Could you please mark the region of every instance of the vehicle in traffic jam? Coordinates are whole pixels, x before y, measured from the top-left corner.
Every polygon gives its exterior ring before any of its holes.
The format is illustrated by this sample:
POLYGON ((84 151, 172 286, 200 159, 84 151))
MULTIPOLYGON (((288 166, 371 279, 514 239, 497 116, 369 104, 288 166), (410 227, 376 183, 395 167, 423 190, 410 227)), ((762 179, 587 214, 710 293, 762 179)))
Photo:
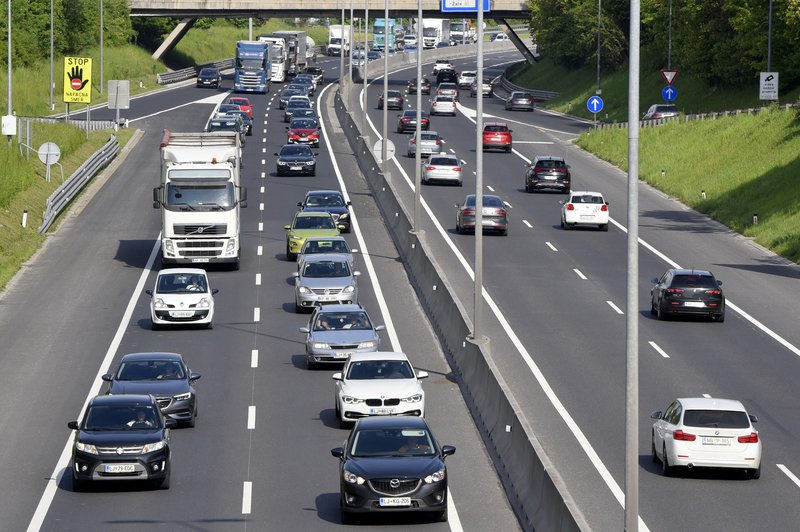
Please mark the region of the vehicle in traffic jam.
POLYGON ((287 260, 294 261, 307 238, 316 236, 325 237, 330 237, 339 236, 341 230, 345 226, 337 226, 333 218, 329 213, 323 212, 306 212, 298 211, 293 215, 292 222, 283 227, 286 233, 286 254, 287 260))
POLYGON ((756 417, 749 414, 740 401, 707 397, 677 398, 663 411, 653 412, 650 417, 654 420, 651 435, 651 453, 653 462, 660 463, 663 476, 671 476, 679 468, 701 468, 742 469, 748 479, 759 479, 761 474, 762 446, 760 435, 753 425, 758 421, 756 417))
MULTIPOLYGON (((406 110, 400 115, 398 115, 398 121, 396 129, 397 133, 403 133, 411 131, 416 131, 417 121, 417 110, 406 110)), ((430 124, 430 119, 428 113, 424 111, 420 111, 421 130, 425 131, 429 130, 430 124)))
POLYGON ((217 89, 221 86, 222 77, 219 69, 214 67, 203 67, 198 74, 196 82, 197 87, 211 87, 217 89))
POLYGON ((226 101, 227 104, 239 105, 240 109, 246 111, 250 119, 254 118, 253 117, 253 110, 252 105, 248 98, 239 96, 231 96, 226 101))
POLYGON ((571 175, 570 170, 563 157, 555 156, 538 156, 528 165, 526 165, 525 180, 525 191, 529 193, 541 190, 555 190, 565 194, 570 193, 571 181, 571 175))
POLYGON ((307 144, 313 147, 318 147, 320 141, 321 131, 317 120, 313 118, 295 118, 291 120, 290 124, 287 128, 287 144, 307 144))
POLYGON ((513 91, 509 96, 505 103, 505 110, 515 110, 534 111, 535 104, 532 94, 521 91, 513 91))
POLYGON ((291 86, 287 86, 281 93, 279 97, 279 109, 284 110, 289 100, 292 96, 307 96, 307 90, 303 87, 299 86, 295 88, 291 88, 291 86))
POLYGON ((102 380, 109 383, 106 391, 107 395, 138 394, 154 396, 163 416, 191 427, 195 426, 197 414, 197 394, 193 384, 202 376, 190 370, 181 354, 164 352, 143 352, 127 354, 123 356, 114 372, 103 375, 102 380))
POLYGON ((241 116, 223 114, 210 119, 206 128, 206 132, 225 131, 229 131, 238 133, 240 144, 244 147, 246 134, 246 127, 241 116))
POLYGON ((463 177, 462 168, 459 159, 454 155, 446 153, 440 153, 436 154, 432 154, 427 162, 423 164, 421 179, 422 184, 426 185, 432 182, 439 182, 452 183, 458 186, 462 186, 463 182, 463 177))
POLYGON ((228 111, 225 116, 239 116, 242 120, 243 125, 246 136, 252 136, 252 128, 253 120, 248 115, 246 111, 242 110, 235 110, 233 111, 228 111))
POLYGON ((385 98, 383 93, 379 96, 378 105, 378 109, 383 109, 385 104, 387 109, 398 109, 402 110, 404 107, 404 98, 400 91, 392 90, 388 90, 385 98))
POLYGON ((339 190, 314 190, 307 192, 303 201, 296 204, 304 212, 325 212, 331 214, 336 224, 342 226, 341 231, 347 233, 351 232, 351 227, 350 212, 351 202, 345 200, 344 195, 339 190))
POLYGON ((435 76, 441 70, 446 69, 450 69, 450 70, 454 69, 454 64, 448 59, 437 59, 434 63, 432 72, 435 76))
POLYGON ((343 446, 331 450, 332 456, 339 459, 340 501, 343 522, 352 522, 356 513, 426 512, 436 521, 447 521, 448 490, 445 457, 455 454, 456 448, 449 445, 440 446, 424 418, 400 416, 365 417, 357 421, 343 446))
POLYGON ((477 77, 477 71, 462 71, 458 77, 457 84, 460 89, 469 89, 474 82, 476 81, 477 77))
POLYGON ((311 310, 316 306, 331 304, 358 304, 357 278, 361 272, 352 270, 347 259, 340 254, 317 254, 306 257, 300 270, 292 274, 295 281, 295 312, 300 313, 307 310, 311 310))
POLYGON ((91 485, 119 481, 146 481, 162 489, 169 489, 171 468, 170 429, 177 425, 176 421, 163 416, 153 395, 99 395, 90 400, 81 421, 71 421, 67 424, 74 432, 70 467, 74 491, 84 491, 91 485))
POLYGON ((317 66, 308 66, 305 70, 305 74, 310 75, 315 84, 317 85, 323 82, 324 76, 324 70, 317 66))
MULTIPOLYGON (((430 80, 426 77, 424 77, 420 86, 420 90, 422 94, 430 94, 432 89, 432 84, 430 80)), ((408 94, 416 94, 418 89, 417 77, 408 81, 408 94)))
POLYGON ((151 328, 155 330, 168 326, 185 325, 201 325, 209 329, 213 327, 214 311, 214 295, 218 293, 218 289, 211 289, 206 271, 198 268, 167 268, 159 271, 153 289, 145 291, 150 297, 151 328))
POLYGON ((599 192, 587 191, 571 191, 569 201, 561 201, 561 225, 562 229, 574 229, 579 226, 596 226, 602 231, 608 231, 609 215, 609 205, 599 192))
POLYGON ((437 96, 448 96, 453 97, 455 101, 459 101, 459 90, 456 84, 451 82, 443 82, 438 85, 436 93, 437 96))
POLYGON ((492 97, 493 95, 493 88, 491 79, 485 77, 480 84, 477 80, 472 83, 470 87, 470 97, 476 97, 479 89, 482 91, 483 96, 492 97))
POLYGON ((374 324, 365 309, 360 305, 344 305, 332 304, 316 307, 309 321, 307 326, 299 328, 300 332, 305 334, 306 357, 307 369, 314 369, 320 365, 333 363, 342 364, 354 353, 372 352, 380 350, 380 340, 379 331, 385 330, 385 326, 374 324))
POLYGON ((302 267, 306 258, 316 254, 339 254, 345 257, 353 270, 354 266, 354 259, 353 254, 358 252, 358 249, 351 248, 344 237, 340 236, 331 236, 329 237, 310 237, 306 238, 296 258, 299 271, 302 267))
POLYGON ((657 316, 659 320, 664 320, 671 316, 688 315, 707 317, 718 322, 724 322, 726 301, 721 287, 722 281, 716 279, 711 272, 703 270, 673 268, 668 270, 660 277, 652 279, 653 285, 651 289, 651 314, 657 316))
POLYGON ((482 134, 482 149, 485 151, 489 149, 500 149, 510 154, 513 144, 512 131, 505 122, 485 122, 482 134))
POLYGON ((457 84, 458 80, 458 73, 453 69, 441 69, 436 75, 436 83, 441 84, 446 82, 450 83, 457 84))
MULTIPOLYGON (((509 216, 506 203, 497 195, 483 195, 482 202, 482 228, 484 233, 489 232, 495 232, 505 236, 508 234, 509 216)), ((476 227, 476 196, 470 193, 461 204, 454 204, 457 209, 456 232, 460 234, 466 232, 474 232, 476 227)))
POLYGON ((273 154, 277 157, 276 166, 276 171, 278 176, 289 175, 316 175, 316 157, 310 146, 301 144, 287 144, 281 147, 280 152, 273 154))
POLYGON ((298 109, 307 109, 311 108, 307 101, 303 99, 295 99, 293 98, 288 101, 286 106, 284 110, 283 121, 286 123, 290 123, 293 117, 294 111, 298 109))
POLYGON ((437 95, 431 103, 430 114, 431 116, 444 114, 453 116, 457 116, 457 109, 455 97, 451 96, 437 95))
POLYGON ((408 140, 407 153, 408 158, 415 157, 418 150, 422 157, 426 157, 432 154, 441 152, 445 140, 443 140, 436 131, 422 131, 418 140, 415 132, 408 140))

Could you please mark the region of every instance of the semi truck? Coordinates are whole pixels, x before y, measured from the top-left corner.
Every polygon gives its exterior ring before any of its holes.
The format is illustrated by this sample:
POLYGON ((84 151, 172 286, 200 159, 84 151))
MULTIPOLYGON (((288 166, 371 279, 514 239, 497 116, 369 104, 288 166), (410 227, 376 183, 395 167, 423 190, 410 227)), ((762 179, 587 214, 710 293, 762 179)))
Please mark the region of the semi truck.
POLYGON ((397 49, 395 30, 396 21, 392 18, 387 19, 379 18, 374 19, 373 32, 373 50, 390 51, 397 49))
POLYGON ((257 36, 257 40, 261 42, 265 42, 269 44, 271 51, 270 74, 270 81, 281 83, 286 80, 288 69, 288 64, 287 45, 285 36, 273 34, 262 34, 257 36))
POLYGON ((443 19, 431 18, 427 19, 423 18, 423 49, 437 48, 441 42, 449 43, 449 19, 443 19))
POLYGON ((270 85, 267 73, 271 60, 271 49, 266 43, 257 41, 237 41, 236 46, 234 92, 254 92, 263 94, 269 91, 270 85))
POLYGON ((181 133, 164 130, 160 144, 161 176, 160 186, 153 189, 153 207, 161 210, 162 245, 162 266, 177 264, 228 264, 234 269, 239 269, 240 253, 240 209, 247 207, 247 189, 240 184, 241 148, 238 134, 234 132, 199 132, 181 133))
POLYGON ((304 31, 283 30, 274 32, 274 35, 284 36, 286 40, 286 48, 288 60, 287 65, 287 72, 291 75, 295 75, 304 71, 307 65, 307 43, 306 38, 308 34, 304 31))
POLYGON ((462 19, 464 20, 451 21, 449 25, 449 40, 451 44, 470 44, 476 42, 476 31, 472 26, 471 21, 467 19, 462 19))
POLYGON ((326 52, 328 56, 337 56, 343 54, 341 53, 349 54, 352 38, 351 25, 330 25, 328 29, 329 34, 326 52))

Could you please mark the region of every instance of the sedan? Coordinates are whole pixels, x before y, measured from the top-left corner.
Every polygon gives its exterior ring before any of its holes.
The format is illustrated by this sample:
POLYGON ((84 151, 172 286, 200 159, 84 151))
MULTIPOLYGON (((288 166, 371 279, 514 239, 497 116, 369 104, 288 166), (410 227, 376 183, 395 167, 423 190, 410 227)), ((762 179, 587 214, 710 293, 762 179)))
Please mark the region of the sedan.
POLYGON ((440 446, 434 437, 426 421, 421 418, 388 416, 359 419, 342 447, 332 449, 331 454, 339 460, 340 505, 343 522, 351 521, 356 513, 430 512, 437 521, 447 521, 448 488, 445 458, 455 453, 456 448, 449 445, 440 446))
POLYGON ((353 353, 348 359, 341 373, 335 373, 332 377, 335 382, 335 407, 337 419, 343 424, 365 417, 379 415, 395 415, 424 417, 425 395, 419 380, 429 376, 425 371, 416 372, 405 354, 394 352, 374 352, 372 353, 353 353))
POLYGON ((458 87, 455 83, 451 82, 443 82, 438 85, 436 93, 437 96, 448 96, 453 97, 457 102, 459 99, 459 91, 458 87))
POLYGON ((294 111, 298 109, 307 109, 311 108, 307 101, 303 99, 296 99, 292 98, 287 103, 284 109, 283 122, 290 123, 293 116, 294 111))
POLYGON ((382 325, 374 325, 365 309, 360 305, 334 305, 317 306, 306 327, 301 327, 299 331, 305 334, 306 360, 308 369, 315 369, 318 365, 328 363, 343 364, 352 354, 378 351, 380 347, 380 339, 378 332, 386 328, 382 325))
POLYGON ((242 120, 243 126, 245 131, 245 135, 250 136, 252 135, 252 128, 253 120, 248 115, 246 111, 242 110, 234 111, 228 111, 225 116, 239 116, 242 120))
POLYGON ((306 257, 300 271, 292 274, 295 280, 295 312, 300 313, 306 310, 310 310, 317 306, 327 304, 358 304, 358 290, 356 280, 360 272, 352 270, 348 261, 339 254, 318 254, 306 257))
POLYGON ((329 237, 339 236, 341 226, 337 226, 330 214, 323 212, 297 212, 293 217, 292 222, 284 227, 286 234, 286 254, 287 260, 295 260, 306 239, 314 236, 329 237))
POLYGON ((378 102, 378 109, 383 109, 385 104, 387 109, 398 109, 402 110, 404 106, 404 99, 400 91, 392 90, 388 90, 385 99, 383 94, 380 95, 378 102))
POLYGON ((193 324, 204 326, 209 329, 213 327, 214 309, 214 296, 219 290, 210 288, 208 278, 205 270, 192 268, 172 268, 159 271, 153 290, 145 290, 150 297, 151 329, 156 330, 164 326, 193 324))
POLYGON ((294 117, 287 128, 287 144, 307 144, 318 148, 320 140, 321 132, 318 121, 313 118, 300 118, 294 117))
POLYGON ((433 181, 453 183, 461 187, 463 183, 463 177, 461 165, 459 160, 456 156, 445 153, 431 155, 428 162, 423 164, 421 179, 422 184, 426 185, 433 181))
POLYGON ((709 271, 691 269, 669 269, 659 278, 652 278, 653 286, 651 292, 651 314, 656 315, 660 321, 672 315, 685 315, 706 316, 718 322, 724 322, 725 316, 725 297, 721 289, 722 281, 717 280, 709 271))
MULTIPOLYGON (((422 94, 431 94, 432 84, 428 78, 423 78, 421 85, 420 90, 422 94)), ((408 94, 416 94, 418 85, 416 77, 408 81, 408 94)))
POLYGON ((315 85, 312 77, 300 74, 293 79, 291 85, 295 85, 306 86, 307 96, 313 96, 315 91, 315 85))
POLYGON ((589 191, 572 191, 569 201, 562 201, 561 214, 561 227, 564 229, 573 229, 581 225, 587 225, 596 226, 603 231, 608 231, 609 215, 609 205, 600 193, 589 191))
POLYGON ((216 111, 215 116, 224 116, 228 113, 232 111, 237 111, 244 110, 238 104, 228 103, 220 104, 216 111))
POLYGON ((278 176, 289 174, 302 174, 314 176, 316 167, 316 159, 314 153, 308 145, 287 144, 282 147, 279 153, 273 154, 277 157, 276 168, 278 176))
POLYGON ((109 383, 106 393, 110 395, 131 394, 154 395, 163 415, 168 418, 194 428, 197 415, 197 401, 194 383, 201 378, 200 374, 191 372, 181 355, 176 353, 146 352, 124 355, 115 371, 102 376, 102 380, 109 383))
MULTIPOLYGON (((400 115, 398 115, 398 121, 396 130, 398 134, 410 131, 416 131, 417 115, 417 110, 406 110, 400 115)), ((430 126, 430 119, 427 112, 421 111, 421 129, 426 132, 430 126)))
POLYGON ((528 93, 520 91, 513 91, 505 102, 505 110, 518 110, 533 111, 535 106, 533 96, 528 93))
POLYGON ((249 118, 252 119, 253 117, 253 108, 251 103, 248 98, 244 97, 236 96, 232 96, 234 97, 229 97, 226 101, 227 104, 233 104, 238 105, 242 110, 247 111, 249 118))
POLYGON ((343 236, 319 237, 310 237, 306 238, 297 256, 298 271, 302 269, 305 259, 312 255, 321 254, 341 254, 349 263, 352 270, 354 263, 353 254, 358 252, 358 249, 351 248, 343 236))
POLYGON ((222 78, 221 74, 218 68, 210 67, 204 67, 199 71, 197 78, 197 87, 208 87, 219 88, 221 84, 222 78))
MULTIPOLYGON (((482 226, 483 232, 491 231, 498 232, 504 236, 508 235, 509 215, 507 209, 507 205, 499 196, 493 195, 483 195, 482 207, 482 226)), ((456 231, 459 233, 470 231, 474 232, 476 224, 476 198, 474 194, 466 195, 465 200, 460 204, 456 204, 457 212, 456 231)))
POLYGON ((314 190, 307 193, 303 201, 297 204, 301 211, 308 212, 326 212, 332 215, 335 222, 339 225, 343 226, 342 232, 349 233, 351 230, 350 215, 349 209, 352 202, 346 201, 342 193, 337 190, 314 190))
POLYGON ((431 104, 430 116, 444 114, 456 116, 457 112, 455 97, 451 96, 437 95, 431 104))
POLYGON ((650 417, 655 420, 651 434, 651 452, 653 462, 661 462, 663 476, 670 476, 677 467, 729 468, 742 469, 751 480, 760 478, 761 469, 762 443, 758 432, 754 426, 758 418, 749 414, 741 402, 736 400, 699 397, 675 399, 664 412, 660 411, 653 412, 650 417))
POLYGON ((163 489, 169 489, 171 466, 170 429, 177 425, 176 420, 164 418, 154 397, 150 395, 99 395, 90 400, 81 421, 71 421, 66 425, 74 431, 70 468, 74 492, 84 490, 92 483, 120 481, 147 481, 163 489))
POLYGON ((477 96, 478 91, 481 89, 483 96, 493 97, 493 88, 491 79, 485 78, 479 84, 477 80, 472 83, 470 87, 470 96, 474 97, 477 96))
POLYGON ((416 132, 409 139, 407 149, 407 157, 415 157, 417 150, 424 157, 432 154, 436 154, 440 153, 444 142, 437 132, 433 131, 422 131, 419 142, 417 141, 416 132))
POLYGON ((298 86, 297 88, 291 88, 287 86, 281 93, 279 97, 279 109, 284 110, 290 98, 297 95, 307 96, 307 91, 303 88, 298 86))
POLYGON ((308 66, 305 70, 305 74, 310 75, 316 85, 322 82, 324 77, 324 70, 317 66, 308 66))
POLYGON ((434 63, 432 72, 435 76, 440 70, 447 69, 454 69, 454 64, 448 59, 437 59, 434 63))

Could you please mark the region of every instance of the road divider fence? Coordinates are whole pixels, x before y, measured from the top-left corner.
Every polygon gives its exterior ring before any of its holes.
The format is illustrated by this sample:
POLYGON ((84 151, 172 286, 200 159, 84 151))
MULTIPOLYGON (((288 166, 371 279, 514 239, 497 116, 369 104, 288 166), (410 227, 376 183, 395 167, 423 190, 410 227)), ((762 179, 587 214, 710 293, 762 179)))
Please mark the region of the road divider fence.
POLYGON ((187 80, 196 77, 202 68, 209 67, 215 67, 221 70, 230 69, 234 67, 234 59, 232 58, 218 61, 198 66, 193 66, 178 70, 157 74, 156 80, 159 85, 163 85, 187 80))

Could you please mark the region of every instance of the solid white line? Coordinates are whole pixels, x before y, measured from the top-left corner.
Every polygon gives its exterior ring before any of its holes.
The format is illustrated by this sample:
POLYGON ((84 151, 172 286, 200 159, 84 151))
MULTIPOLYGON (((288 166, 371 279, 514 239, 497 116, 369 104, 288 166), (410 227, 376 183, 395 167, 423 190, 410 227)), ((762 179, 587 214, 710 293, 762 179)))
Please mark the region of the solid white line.
POLYGON ((556 247, 551 243, 548 241, 545 242, 545 243, 553 252, 558 251, 556 247))
POLYGON ((525 225, 530 228, 534 227, 527 221, 527 220, 524 219, 522 220, 524 224, 525 225))
POLYGON ((253 349, 252 351, 251 349, 251 368, 257 368, 258 366, 258 362, 259 352, 257 349, 253 349))
MULTIPOLYGON (((95 378, 76 419, 81 419, 90 399, 99 394, 103 382, 101 376, 107 373, 111 363, 120 345, 151 270, 161 246, 161 233, 159 233, 146 264, 132 293, 125 311, 121 319, 115 335, 112 340, 101 363, 95 378)), ((71 473, 69 469, 69 463, 72 453, 73 438, 72 431, 70 431, 67 441, 52 473, 48 480, 40 500, 28 526, 27 532, 39 532, 62 478, 65 473, 71 473)))
POLYGON ((576 268, 572 270, 583 280, 587 280, 587 277, 578 269, 576 268))
POLYGON ((779 469, 786 474, 786 475, 796 486, 800 487, 800 479, 790 471, 787 467, 782 464, 776 464, 779 469))
POLYGON ((254 307, 253 317, 253 321, 257 323, 260 321, 260 308, 258 307, 254 307))
POLYGON ((489 185, 486 185, 486 187, 489 191, 494 192, 495 190, 494 188, 489 185))
POLYGON ((258 231, 263 231, 263 222, 259 222, 258 227, 258 231))
POLYGON ((243 487, 242 513, 243 514, 251 514, 252 487, 252 481, 245 481, 243 487))
POLYGON ((611 301, 606 301, 607 304, 616 312, 621 315, 625 313, 611 301))
POLYGON ((256 421, 256 406, 252 405, 248 407, 247 428, 249 430, 254 430, 256 421))
POLYGON ((663 357, 666 358, 670 358, 668 354, 653 341, 648 341, 649 345, 663 357))
POLYGON ((262 275, 261 273, 257 273, 256 275, 255 282, 256 285, 261 285, 262 279, 262 275))
POLYGON ((257 248, 257 255, 260 256, 262 255, 263 251, 263 246, 259 245, 257 248))

